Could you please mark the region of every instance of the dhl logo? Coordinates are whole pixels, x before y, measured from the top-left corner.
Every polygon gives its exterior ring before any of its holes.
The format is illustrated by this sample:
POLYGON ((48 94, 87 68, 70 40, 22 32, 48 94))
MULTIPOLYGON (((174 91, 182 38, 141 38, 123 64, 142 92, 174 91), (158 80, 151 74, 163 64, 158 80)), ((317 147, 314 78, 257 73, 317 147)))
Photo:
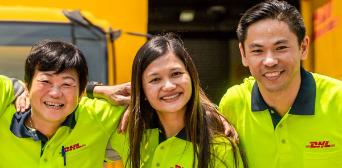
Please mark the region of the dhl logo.
POLYGON ((76 144, 74 144, 64 148, 65 152, 67 152, 81 148, 87 145, 84 145, 86 144, 81 145, 78 143, 76 144))
POLYGON ((324 148, 335 147, 335 144, 329 144, 329 141, 312 141, 308 143, 310 144, 305 147, 307 148, 324 148))

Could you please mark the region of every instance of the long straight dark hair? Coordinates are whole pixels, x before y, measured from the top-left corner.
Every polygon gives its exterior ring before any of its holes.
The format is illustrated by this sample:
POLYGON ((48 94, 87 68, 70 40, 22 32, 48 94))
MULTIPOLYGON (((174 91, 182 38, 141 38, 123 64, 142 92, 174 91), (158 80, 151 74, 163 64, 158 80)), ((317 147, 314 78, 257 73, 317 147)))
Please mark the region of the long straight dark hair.
POLYGON ((127 163, 133 168, 139 168, 140 166, 141 153, 140 149, 142 145, 143 134, 150 126, 152 115, 155 111, 151 106, 148 101, 143 101, 146 100, 142 85, 142 75, 147 66, 156 59, 165 55, 170 52, 176 56, 184 63, 192 81, 192 94, 187 106, 184 120, 186 133, 189 141, 193 144, 194 158, 193 167, 197 164, 199 168, 206 168, 210 165, 213 165, 210 158, 212 157, 210 143, 213 137, 213 134, 223 134, 224 130, 222 123, 217 112, 217 108, 211 103, 202 90, 200 86, 198 74, 195 66, 190 56, 184 47, 182 42, 178 37, 171 33, 169 33, 164 35, 156 36, 144 44, 139 50, 133 62, 132 74, 131 109, 128 126, 130 150, 127 163))

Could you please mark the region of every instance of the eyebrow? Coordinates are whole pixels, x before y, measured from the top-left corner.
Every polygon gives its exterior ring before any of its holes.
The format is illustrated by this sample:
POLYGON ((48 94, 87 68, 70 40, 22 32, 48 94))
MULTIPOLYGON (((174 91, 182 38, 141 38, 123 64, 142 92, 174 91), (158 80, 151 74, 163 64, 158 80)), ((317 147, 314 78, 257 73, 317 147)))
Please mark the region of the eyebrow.
MULTIPOLYGON (((42 72, 42 75, 47 75, 45 76, 52 77, 54 75, 56 75, 56 73, 42 72)), ((63 79, 69 79, 74 81, 75 83, 77 80, 71 76, 62 76, 63 79)))
POLYGON ((248 48, 251 48, 262 47, 262 45, 255 43, 251 43, 253 44, 248 45, 248 48))
POLYGON ((73 81, 74 82, 76 82, 76 79, 70 76, 63 76, 63 79, 69 79, 73 81))
MULTIPOLYGON (((158 76, 158 73, 154 72, 146 75, 149 77, 153 76, 151 77, 155 76, 158 76)), ((180 67, 174 67, 176 68, 171 68, 170 71, 181 70, 183 69, 180 67)))
MULTIPOLYGON (((253 43, 247 46, 250 48, 256 48, 263 47, 263 45, 255 43, 253 43)), ((284 39, 280 40, 279 40, 274 43, 274 45, 276 45, 288 43, 288 40, 284 39)))

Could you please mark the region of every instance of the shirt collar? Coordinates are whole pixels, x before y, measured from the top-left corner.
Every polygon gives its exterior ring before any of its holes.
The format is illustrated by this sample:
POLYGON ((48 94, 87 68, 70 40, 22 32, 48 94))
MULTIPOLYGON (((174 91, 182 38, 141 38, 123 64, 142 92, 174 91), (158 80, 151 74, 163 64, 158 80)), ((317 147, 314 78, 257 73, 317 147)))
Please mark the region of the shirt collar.
MULTIPOLYGON (((295 100, 289 112, 290 114, 301 115, 314 115, 315 107, 316 87, 316 83, 314 79, 312 74, 306 71, 305 71, 302 67, 300 71, 301 75, 301 82, 299 91, 295 100)), ((252 112, 263 111, 270 108, 266 103, 263 98, 260 92, 258 87, 257 82, 255 82, 252 89, 251 102, 251 108, 252 112)))
MULTIPOLYGON (((47 137, 37 130, 34 131, 30 129, 25 126, 25 122, 31 114, 31 109, 27 110, 29 111, 23 112, 17 112, 13 115, 10 128, 11 132, 16 136, 20 138, 27 138, 31 137, 36 141, 40 140, 45 142, 49 139, 47 137)), ((71 128, 72 129, 75 127, 76 123, 75 116, 75 112, 70 113, 64 121, 61 126, 66 126, 71 128)))
MULTIPOLYGON (((150 128, 152 129, 157 128, 159 131, 159 143, 160 143, 166 140, 167 139, 165 133, 164 128, 163 128, 157 115, 158 114, 153 113, 152 116, 151 122, 150 124, 150 128)), ((183 128, 175 137, 179 138, 180 139, 189 141, 187 137, 185 128, 183 128)))

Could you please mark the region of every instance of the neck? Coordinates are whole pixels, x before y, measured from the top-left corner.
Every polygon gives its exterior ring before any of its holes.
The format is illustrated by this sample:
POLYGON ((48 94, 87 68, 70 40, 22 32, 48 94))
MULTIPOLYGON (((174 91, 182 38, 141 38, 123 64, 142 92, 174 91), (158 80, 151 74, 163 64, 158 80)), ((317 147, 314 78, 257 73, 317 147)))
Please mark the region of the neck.
POLYGON ((183 114, 176 113, 170 114, 162 114, 158 113, 158 116, 161 123, 165 131, 166 137, 168 138, 177 135, 184 127, 184 116, 185 112, 181 113, 183 114))
POLYGON ((286 114, 293 104, 297 96, 300 86, 301 80, 300 75, 298 75, 298 79, 293 79, 292 83, 285 89, 284 89, 277 91, 271 92, 273 91, 267 91, 266 89, 259 87, 261 95, 267 104, 269 106, 275 109, 280 116, 284 116, 286 114))
POLYGON ((31 116, 28 118, 26 122, 28 126, 37 130, 43 134, 48 138, 51 138, 55 133, 61 124, 61 122, 50 122, 42 119, 38 116, 31 112, 31 116))

